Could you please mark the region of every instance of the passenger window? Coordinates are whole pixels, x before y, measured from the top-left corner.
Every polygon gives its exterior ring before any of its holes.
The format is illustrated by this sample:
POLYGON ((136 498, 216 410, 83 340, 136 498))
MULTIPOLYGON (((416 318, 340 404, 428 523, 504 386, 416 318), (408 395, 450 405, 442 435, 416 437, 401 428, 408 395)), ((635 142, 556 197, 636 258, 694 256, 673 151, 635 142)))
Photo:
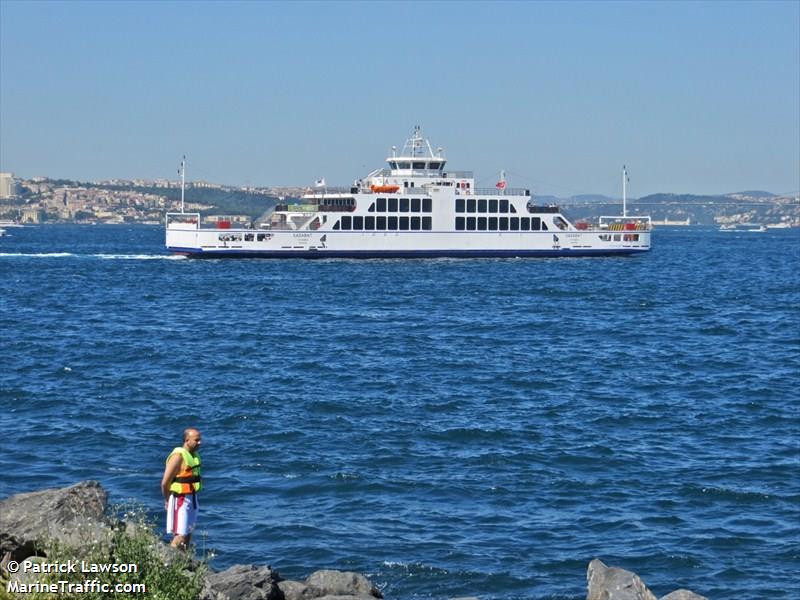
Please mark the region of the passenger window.
POLYGON ((375 202, 371 203, 368 209, 368 212, 374 212, 375 210, 375 202))
POLYGON ((341 220, 341 229, 344 230, 351 230, 352 226, 352 217, 350 216, 343 216, 341 220))
POLYGON ((467 217, 467 230, 471 231, 475 231, 476 229, 476 218, 474 217, 467 217))
POLYGON ((498 200, 496 199, 490 199, 489 202, 489 211, 490 213, 494 213, 498 212, 498 200))
POLYGON ((461 231, 465 230, 465 218, 463 217, 456 217, 456 227, 455 227, 457 231, 461 231))
POLYGON ((409 199, 407 198, 401 198, 400 201, 400 212, 409 212, 409 199))
POLYGON ((364 229, 366 230, 370 230, 370 231, 375 229, 375 217, 373 216, 367 216, 364 220, 364 229))
POLYGON ((428 216, 424 216, 423 218, 422 216, 422 229, 428 231, 432 230, 432 217, 428 216))
POLYGON ((388 212, 397 212, 398 208, 398 199, 396 198, 389 198, 388 201, 388 212))
POLYGON ((411 230, 420 230, 421 228, 420 217, 416 216, 412 217, 411 218, 411 227, 410 225, 411 230))
POLYGON ((386 212, 386 199, 384 198, 378 198, 377 201, 377 211, 380 212, 386 212))
POLYGON ((538 217, 532 217, 531 220, 531 230, 534 231, 538 231, 541 229, 541 225, 540 218, 538 217))
POLYGON ((401 216, 403 217, 399 217, 399 229, 404 231, 409 229, 409 217, 405 216, 401 216))
POLYGON ((361 216, 354 216, 353 219, 353 230, 363 230, 363 217, 361 216))
POLYGON ((530 229, 530 218, 528 217, 524 217, 520 218, 520 229, 523 231, 529 231, 530 229))
POLYGON ((509 221, 508 217, 500 217, 499 220, 499 230, 503 231, 507 231, 508 229, 508 221, 509 221))
POLYGON ((481 231, 486 231, 487 229, 487 218, 485 217, 478 217, 477 224, 477 229, 481 231))
POLYGON ((411 201, 411 212, 420 212, 421 204, 421 202, 419 198, 412 198, 411 201))
POLYGON ((486 213, 487 211, 487 200, 485 199, 479 199, 478 202, 478 212, 481 213, 486 213))
POLYGON ((463 198, 460 198, 456 199, 456 211, 457 213, 461 213, 465 212, 465 201, 463 198))
POLYGON ((476 211, 476 200, 474 199, 468 199, 467 202, 467 212, 470 213, 475 213, 476 211))
POLYGON ((379 230, 386 230, 387 226, 386 225, 386 217, 384 216, 380 216, 376 218, 376 229, 379 230))
POLYGON ((423 198, 422 201, 422 211, 425 212, 432 212, 432 199, 430 198, 423 198))
POLYGON ((388 216, 387 229, 390 230, 397 230, 398 222, 398 217, 394 216, 390 216, 389 218, 388 216))
POLYGON ((508 200, 500 200, 499 203, 499 212, 502 213, 508 213, 509 211, 509 207, 508 209, 509 204, 508 200))
POLYGON ((498 229, 498 217, 489 217, 489 222, 488 229, 492 231, 497 231, 498 229))

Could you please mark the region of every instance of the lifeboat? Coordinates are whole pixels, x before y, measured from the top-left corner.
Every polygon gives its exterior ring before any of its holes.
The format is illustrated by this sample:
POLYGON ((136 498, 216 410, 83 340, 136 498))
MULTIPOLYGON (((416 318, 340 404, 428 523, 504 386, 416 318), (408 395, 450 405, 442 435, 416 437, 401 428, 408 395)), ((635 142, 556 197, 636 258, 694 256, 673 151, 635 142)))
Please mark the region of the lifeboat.
POLYGON ((399 185, 371 185, 370 190, 375 193, 393 193, 399 190, 399 185))

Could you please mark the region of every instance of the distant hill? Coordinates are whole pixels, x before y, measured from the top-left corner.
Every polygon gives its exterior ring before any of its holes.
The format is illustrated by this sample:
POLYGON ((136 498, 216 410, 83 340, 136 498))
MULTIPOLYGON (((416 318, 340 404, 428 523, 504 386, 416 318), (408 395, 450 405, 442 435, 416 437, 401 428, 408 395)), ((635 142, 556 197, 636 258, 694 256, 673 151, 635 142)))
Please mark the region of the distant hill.
MULTIPOLYGON (((258 218, 267 210, 275 206, 278 202, 278 197, 237 190, 194 187, 185 191, 185 201, 200 204, 209 205, 213 207, 200 211, 202 216, 211 215, 247 215, 254 219, 258 218)), ((123 186, 88 184, 94 187, 119 190, 131 190, 158 195, 174 200, 179 200, 181 195, 180 188, 171 188, 140 186, 123 186)))
POLYGON ((747 191, 737 192, 725 194, 727 196, 743 196, 757 198, 769 198, 776 197, 776 194, 771 193, 766 191, 757 191, 747 191))

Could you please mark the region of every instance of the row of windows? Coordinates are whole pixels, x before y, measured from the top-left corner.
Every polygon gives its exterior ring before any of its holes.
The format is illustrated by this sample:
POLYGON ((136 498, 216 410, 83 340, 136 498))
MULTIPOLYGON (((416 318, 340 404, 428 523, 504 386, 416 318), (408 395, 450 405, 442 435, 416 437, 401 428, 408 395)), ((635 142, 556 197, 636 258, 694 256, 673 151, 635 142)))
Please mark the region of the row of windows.
POLYGON ((369 207, 368 212, 432 212, 432 198, 378 198, 369 207))
POLYGON ((548 231, 548 225, 538 217, 456 217, 455 224, 456 231, 463 231, 548 231))
POLYGON ((395 230, 432 230, 432 218, 429 216, 419 217, 375 216, 343 216, 333 227, 334 230, 376 231, 395 230))
POLYGON ((469 199, 457 198, 455 212, 460 213, 466 212, 469 213, 510 213, 517 213, 515 207, 507 199, 469 199))
POLYGON ((429 162, 419 161, 410 162, 406 161, 389 161, 389 164, 392 169, 412 169, 419 170, 424 169, 441 170, 445 163, 441 161, 433 161, 429 162))

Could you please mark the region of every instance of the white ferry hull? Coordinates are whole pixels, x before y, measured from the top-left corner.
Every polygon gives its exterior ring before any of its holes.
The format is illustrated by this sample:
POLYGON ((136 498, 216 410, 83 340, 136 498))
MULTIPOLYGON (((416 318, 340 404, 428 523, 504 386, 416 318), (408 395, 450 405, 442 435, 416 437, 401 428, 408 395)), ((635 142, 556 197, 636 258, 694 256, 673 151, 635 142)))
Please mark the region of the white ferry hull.
POLYGON ((650 247, 650 232, 638 232, 636 241, 622 241, 635 236, 622 233, 616 235, 621 239, 615 242, 613 236, 596 231, 584 232, 522 232, 518 233, 476 232, 332 232, 272 232, 256 230, 195 230, 195 231, 167 231, 167 250, 196 258, 417 258, 537 257, 632 255, 648 251, 650 247), (259 234, 271 236, 267 241, 244 241, 246 234, 255 237, 259 234), (600 235, 611 237, 608 241, 601 240, 600 235), (242 241, 226 241, 239 236, 242 241))

